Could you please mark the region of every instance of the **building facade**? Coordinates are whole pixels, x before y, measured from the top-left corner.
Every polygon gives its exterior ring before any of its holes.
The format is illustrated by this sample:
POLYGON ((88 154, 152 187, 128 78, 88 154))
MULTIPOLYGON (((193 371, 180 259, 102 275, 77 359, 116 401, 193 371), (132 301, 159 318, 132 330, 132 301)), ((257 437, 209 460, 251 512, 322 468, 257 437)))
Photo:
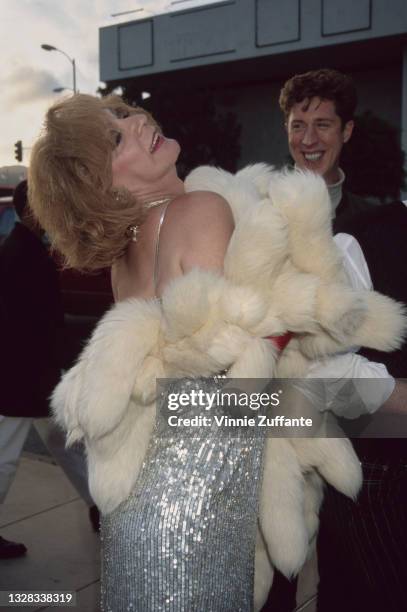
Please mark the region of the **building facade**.
MULTIPOLYGON (((225 103, 233 109, 242 128, 240 166, 250 162, 263 161, 279 164, 284 163, 288 152, 282 117, 278 105, 278 96, 282 83, 293 74, 323 67, 336 68, 352 75, 356 82, 359 98, 358 112, 369 110, 387 121, 400 131, 403 149, 407 152, 407 0, 227 0, 222 2, 174 11, 149 18, 119 24, 100 29, 100 79, 110 84, 121 84, 130 80, 153 95, 163 82, 177 90, 205 87, 224 92, 225 103)), ((182 8, 182 2, 173 4, 182 8)))

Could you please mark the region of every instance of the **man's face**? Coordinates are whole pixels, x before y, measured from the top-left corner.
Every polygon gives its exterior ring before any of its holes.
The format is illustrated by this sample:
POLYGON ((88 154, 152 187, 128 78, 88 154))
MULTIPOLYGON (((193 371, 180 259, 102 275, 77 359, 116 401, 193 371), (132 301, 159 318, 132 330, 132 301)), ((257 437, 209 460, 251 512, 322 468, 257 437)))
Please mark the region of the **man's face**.
POLYGON ((316 97, 295 104, 291 109, 286 126, 290 152, 297 166, 302 169, 307 169, 322 175, 328 185, 338 181, 340 177, 338 171, 340 154, 344 143, 348 141, 351 136, 353 128, 353 121, 349 121, 343 127, 340 118, 336 112, 334 102, 316 97))

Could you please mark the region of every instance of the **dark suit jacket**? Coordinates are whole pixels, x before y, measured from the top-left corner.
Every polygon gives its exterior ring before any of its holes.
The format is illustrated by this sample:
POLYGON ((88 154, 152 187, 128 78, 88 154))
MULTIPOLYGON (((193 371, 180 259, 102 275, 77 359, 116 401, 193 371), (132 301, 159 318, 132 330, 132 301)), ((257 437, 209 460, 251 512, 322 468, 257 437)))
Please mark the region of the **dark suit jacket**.
POLYGON ((379 207, 368 202, 359 196, 346 191, 344 191, 340 202, 336 210, 336 215, 333 224, 333 229, 335 234, 340 232, 353 233, 349 230, 354 228, 354 222, 355 218, 363 218, 365 213, 368 217, 379 207))
POLYGON ((60 376, 60 366, 57 348, 58 331, 63 327, 63 315, 57 271, 54 263, 41 241, 22 224, 17 223, 12 232, 2 245, 0 253, 0 324, 1 354, 0 415, 39 417, 48 415, 48 399, 60 376))

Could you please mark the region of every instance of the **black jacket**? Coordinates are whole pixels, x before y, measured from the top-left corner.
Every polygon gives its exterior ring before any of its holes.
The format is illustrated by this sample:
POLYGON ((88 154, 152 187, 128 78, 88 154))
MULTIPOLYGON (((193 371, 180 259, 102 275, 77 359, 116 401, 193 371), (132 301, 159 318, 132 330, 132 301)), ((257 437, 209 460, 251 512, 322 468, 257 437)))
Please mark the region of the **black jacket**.
POLYGON ((57 347, 58 335, 63 326, 63 313, 57 271, 54 263, 41 241, 22 224, 18 223, 2 245, 0 253, 0 325, 1 355, 0 414, 8 416, 40 417, 48 415, 48 399, 60 376, 60 366, 57 347))

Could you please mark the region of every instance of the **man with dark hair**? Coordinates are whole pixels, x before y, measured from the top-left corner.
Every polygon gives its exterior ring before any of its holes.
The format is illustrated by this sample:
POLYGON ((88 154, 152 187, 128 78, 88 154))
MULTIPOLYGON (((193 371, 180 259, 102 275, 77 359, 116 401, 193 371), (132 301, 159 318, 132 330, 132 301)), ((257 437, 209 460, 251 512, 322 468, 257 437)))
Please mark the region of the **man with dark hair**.
MULTIPOLYGON (((318 559, 320 578, 318 598, 318 612, 353 612, 365 610, 376 612, 399 612, 406 607, 407 593, 407 574, 405 561, 407 550, 406 510, 407 494, 407 447, 405 439, 360 439, 353 442, 362 461, 364 473, 364 486, 357 503, 350 502, 337 492, 328 490, 321 514, 321 524, 318 545, 318 559)), ((335 70, 322 69, 295 76, 285 83, 280 96, 280 106, 284 114, 290 152, 298 168, 311 170, 323 176, 326 181, 331 201, 334 232, 346 232, 356 237, 362 248, 375 289, 402 302, 407 302, 407 285, 403 269, 407 256, 407 208, 400 202, 376 207, 344 190, 345 176, 339 165, 342 148, 352 135, 354 114, 357 102, 356 90, 351 78, 335 70)), ((360 353, 372 361, 384 363, 394 377, 407 377, 407 343, 393 354, 365 350, 360 353)), ((292 603, 283 609, 292 609, 292 603)))
POLYGON ((354 127, 354 115, 357 103, 356 89, 351 78, 335 70, 321 69, 292 77, 285 84, 281 91, 279 103, 284 114, 290 152, 297 167, 315 172, 323 176, 327 184, 330 194, 336 231, 345 231, 347 223, 357 213, 370 211, 372 207, 361 198, 343 190, 345 176, 339 165, 340 157, 344 144, 350 140, 354 127))
POLYGON ((336 70, 328 69, 322 69, 293 76, 284 85, 280 93, 279 101, 280 107, 284 114, 286 123, 288 122, 289 116, 294 106, 298 103, 305 111, 309 108, 312 98, 317 98, 321 101, 330 101, 334 103, 335 108, 335 112, 341 121, 342 128, 345 128, 346 124, 353 120, 357 104, 357 94, 352 78, 336 70))
MULTIPOLYGON (((1 247, 0 259, 0 334, 2 349, 2 376, 0 400, 0 504, 3 502, 16 473, 19 458, 33 418, 37 430, 50 450, 89 506, 94 506, 88 491, 84 459, 79 452, 65 451, 63 437, 50 426, 48 399, 59 380, 61 371, 60 344, 64 322, 64 317, 57 269, 42 240, 44 232, 34 219, 27 204, 27 182, 23 181, 15 189, 13 203, 20 219, 1 247)), ((0 558, 5 559, 25 555, 26 546, 0 538, 0 558)))

